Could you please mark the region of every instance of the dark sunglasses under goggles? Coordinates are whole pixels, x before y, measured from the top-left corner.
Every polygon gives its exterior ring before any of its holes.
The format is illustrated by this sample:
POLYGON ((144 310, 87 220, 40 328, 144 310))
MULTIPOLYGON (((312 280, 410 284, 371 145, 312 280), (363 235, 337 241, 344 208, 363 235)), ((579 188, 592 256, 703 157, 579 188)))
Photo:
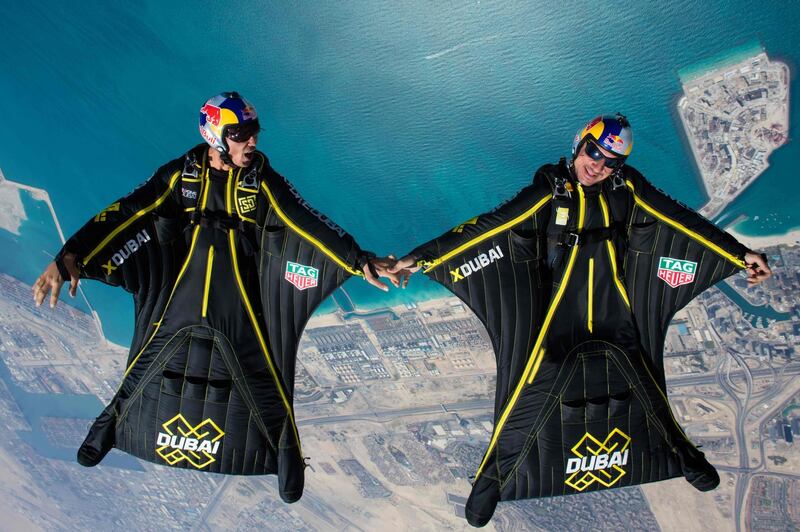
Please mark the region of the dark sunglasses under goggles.
POLYGON ((261 130, 258 120, 240 125, 229 126, 226 131, 226 137, 235 142, 246 142, 252 137, 258 134, 261 130))
POLYGON ((604 160, 605 167, 612 169, 621 168, 625 163, 625 157, 608 157, 603 154, 599 146, 594 141, 588 141, 585 145, 585 153, 592 159, 596 161, 604 160))

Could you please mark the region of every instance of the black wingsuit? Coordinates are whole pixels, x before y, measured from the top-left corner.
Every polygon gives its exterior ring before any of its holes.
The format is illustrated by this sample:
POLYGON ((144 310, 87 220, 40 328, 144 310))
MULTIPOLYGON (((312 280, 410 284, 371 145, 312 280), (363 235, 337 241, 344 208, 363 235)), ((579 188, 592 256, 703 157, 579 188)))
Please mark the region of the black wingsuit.
POLYGON ((220 171, 208 167, 207 146, 200 145, 159 169, 147 182, 94 217, 67 242, 58 258, 66 252, 76 253, 83 277, 123 287, 134 294, 136 322, 128 363, 119 389, 91 429, 77 456, 80 463, 90 466, 99 463, 112 446, 143 459, 170 466, 229 474, 278 474, 281 497, 289 503, 301 498, 304 464, 292 404, 297 344, 309 317, 320 302, 352 275, 357 275, 366 257, 350 235, 302 200, 294 188, 270 167, 265 156, 257 151, 249 168, 220 171))
POLYGON ((693 298, 718 281, 744 268, 745 247, 696 213, 662 193, 631 167, 598 184, 586 188, 576 181, 572 170, 563 159, 558 165, 545 165, 536 173, 533 183, 497 209, 472 219, 412 251, 427 275, 446 287, 467 304, 488 329, 496 355, 497 379, 494 432, 476 475, 465 516, 476 527, 489 522, 498 501, 554 496, 651 482, 683 475, 699 490, 713 489, 720 480, 714 469, 688 439, 672 415, 665 393, 662 345, 672 316, 693 298))

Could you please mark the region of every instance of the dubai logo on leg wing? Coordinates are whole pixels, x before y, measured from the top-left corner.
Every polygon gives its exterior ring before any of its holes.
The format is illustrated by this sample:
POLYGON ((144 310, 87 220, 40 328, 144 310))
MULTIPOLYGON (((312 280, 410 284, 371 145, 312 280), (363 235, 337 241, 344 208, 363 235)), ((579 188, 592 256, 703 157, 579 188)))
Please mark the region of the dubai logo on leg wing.
POLYGON ((629 456, 630 437, 615 427, 602 442, 587 432, 571 450, 573 456, 567 458, 565 474, 569 475, 565 481, 565 484, 580 492, 586 489, 596 482, 607 488, 617 483, 627 473, 623 468, 627 463, 629 456))
POLYGON ((692 261, 676 259, 668 257, 660 257, 659 265, 657 273, 658 277, 667 283, 670 287, 675 288, 681 285, 689 284, 694 281, 697 267, 697 263, 692 261))
POLYGON ((319 270, 310 266, 300 264, 289 261, 287 261, 285 275, 285 279, 300 290, 303 290, 317 286, 319 274, 319 270))
POLYGON ((197 469, 202 469, 214 462, 224 433, 209 417, 194 427, 179 413, 168 421, 162 424, 163 431, 158 433, 156 453, 170 465, 175 465, 184 460, 197 469))

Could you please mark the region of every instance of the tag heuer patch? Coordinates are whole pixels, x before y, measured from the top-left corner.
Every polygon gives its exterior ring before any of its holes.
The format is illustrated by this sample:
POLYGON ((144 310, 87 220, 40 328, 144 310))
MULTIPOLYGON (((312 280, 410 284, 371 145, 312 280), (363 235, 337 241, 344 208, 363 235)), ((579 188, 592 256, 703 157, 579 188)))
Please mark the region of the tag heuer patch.
POLYGON ((301 290, 317 286, 318 282, 319 270, 309 266, 287 261, 287 264, 284 278, 296 287, 301 290))
POLYGON ((673 288, 693 282, 695 278, 697 263, 691 261, 676 259, 668 257, 661 257, 660 259, 657 276, 673 288))
POLYGON ((566 207, 558 207, 556 211, 556 217, 555 224, 563 226, 567 224, 569 217, 569 209, 566 207))

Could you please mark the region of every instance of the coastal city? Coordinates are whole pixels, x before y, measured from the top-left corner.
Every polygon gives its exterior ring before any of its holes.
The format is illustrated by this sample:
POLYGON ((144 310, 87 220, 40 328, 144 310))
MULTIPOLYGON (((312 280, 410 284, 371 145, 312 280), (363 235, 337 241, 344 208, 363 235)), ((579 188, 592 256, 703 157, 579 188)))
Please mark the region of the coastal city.
POLYGON ((683 81, 683 95, 678 104, 679 114, 704 183, 709 200, 699 211, 711 220, 718 216, 727 205, 747 188, 768 166, 768 156, 788 140, 789 104, 789 68, 785 63, 770 60, 763 52, 737 63, 683 81))
MULTIPOLYGON (((75 452, 95 418, 115 392, 127 361, 127 349, 106 341, 96 315, 62 303, 55 308, 33 306, 29 283, 0 271, 0 419, 5 437, 0 449, 0 507, 9 530, 97 529, 100 525, 150 530, 220 529, 255 530, 467 530, 463 512, 471 480, 492 435, 496 367, 491 342, 483 325, 458 298, 447 297, 370 310, 343 308, 311 318, 298 350, 295 395, 296 418, 307 461, 305 493, 295 505, 281 502, 274 477, 227 477, 159 466, 113 451, 99 467, 84 468, 75 463, 75 452)), ((720 487, 701 494, 682 478, 646 485, 553 498, 501 503, 487 529, 505 530, 791 530, 800 527, 800 301, 800 247, 795 240, 778 238, 761 248, 775 273, 767 283, 749 289, 744 274, 737 274, 700 295, 672 318, 664 353, 668 397, 675 417, 721 475, 720 487)), ((788 138, 787 67, 760 54, 733 65, 727 65, 685 84, 679 108, 711 199, 703 212, 714 217, 764 170, 768 154, 788 138)), ((0 227, 14 234, 25 215, 18 198, 23 192, 52 209, 46 192, 19 186, 0 177, 0 227)), ((38 221, 40 232, 60 232, 54 217, 38 221)))

